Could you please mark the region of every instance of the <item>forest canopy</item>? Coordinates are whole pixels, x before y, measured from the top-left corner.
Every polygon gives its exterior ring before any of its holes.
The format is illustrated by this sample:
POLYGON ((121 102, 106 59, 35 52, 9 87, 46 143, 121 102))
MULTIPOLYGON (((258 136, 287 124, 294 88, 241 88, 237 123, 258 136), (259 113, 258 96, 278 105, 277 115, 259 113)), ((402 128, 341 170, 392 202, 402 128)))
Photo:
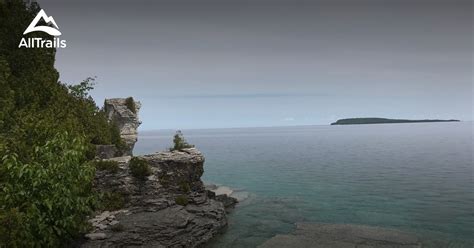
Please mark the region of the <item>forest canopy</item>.
MULTIPOLYGON (((93 88, 95 78, 88 78, 76 85, 67 85, 59 82, 59 73, 54 67, 56 51, 54 48, 18 48, 19 41, 23 38, 23 32, 39 11, 39 7, 35 2, 28 7, 21 0, 2 0, 0 4, 0 168, 0 224, 0 247, 56 246, 71 239, 84 229, 84 216, 91 210, 93 197, 90 187, 93 177, 93 167, 87 162, 95 156, 95 144, 118 144, 122 142, 117 127, 109 123, 103 110, 99 109, 88 92, 93 88)), ((48 34, 41 32, 31 32, 24 37, 39 37, 45 39, 53 39, 48 34)))

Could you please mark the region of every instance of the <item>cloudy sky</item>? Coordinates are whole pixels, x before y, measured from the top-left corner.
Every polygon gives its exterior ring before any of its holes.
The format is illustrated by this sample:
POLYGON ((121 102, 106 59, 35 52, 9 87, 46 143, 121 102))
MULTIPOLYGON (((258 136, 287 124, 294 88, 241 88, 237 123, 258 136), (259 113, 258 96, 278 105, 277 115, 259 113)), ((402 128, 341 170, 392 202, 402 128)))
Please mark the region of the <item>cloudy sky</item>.
POLYGON ((143 122, 141 130, 160 129, 270 126, 327 124, 339 118, 350 117, 427 118, 454 118, 472 121, 473 75, 473 26, 472 21, 473 5, 471 0, 317 0, 312 1, 290 0, 202 0, 162 0, 108 1, 37 0, 47 14, 53 16, 67 42, 67 48, 58 50, 56 64, 63 82, 76 83, 89 76, 97 76, 98 84, 92 95, 101 106, 104 98, 132 96, 143 103, 141 118, 143 122))

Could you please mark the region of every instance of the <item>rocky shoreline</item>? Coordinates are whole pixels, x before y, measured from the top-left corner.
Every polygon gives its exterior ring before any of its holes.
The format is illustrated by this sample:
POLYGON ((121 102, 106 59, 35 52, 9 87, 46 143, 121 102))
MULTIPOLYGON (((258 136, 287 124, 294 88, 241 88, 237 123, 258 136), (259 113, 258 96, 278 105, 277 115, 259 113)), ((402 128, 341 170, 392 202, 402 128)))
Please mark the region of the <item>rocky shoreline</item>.
POLYGON ((86 235, 87 240, 82 247, 196 247, 202 245, 227 227, 226 208, 235 206, 236 200, 228 196, 216 195, 211 191, 206 190, 200 178, 203 172, 204 157, 197 149, 192 148, 181 151, 163 152, 137 157, 148 162, 152 172, 145 180, 132 177, 129 169, 130 157, 111 158, 111 160, 119 162, 119 170, 113 173, 106 171, 98 171, 95 180, 95 187, 101 192, 117 195, 124 198, 124 206, 116 211, 105 211, 98 214, 89 220, 95 230, 86 235), (178 199, 186 199, 183 203, 178 199))
MULTIPOLYGON (((99 212, 89 218, 92 229, 78 247, 84 248, 111 247, 201 247, 226 229, 228 223, 226 215, 229 209, 234 207, 237 201, 233 196, 233 190, 224 186, 206 185, 201 181, 205 159, 201 152, 195 148, 190 148, 173 151, 166 151, 140 156, 133 156, 132 151, 137 138, 137 129, 140 124, 138 114, 141 104, 134 101, 135 110, 127 106, 128 99, 109 99, 105 102, 108 119, 118 125, 122 138, 126 144, 125 151, 112 146, 97 146, 97 157, 103 162, 110 162, 113 166, 107 169, 97 170, 93 188, 109 202, 108 210, 99 212), (137 160, 147 165, 147 175, 138 178, 131 169, 132 160, 137 160)), ((399 247, 415 248, 422 246, 416 236, 395 230, 364 226, 343 224, 297 223, 295 232, 287 235, 278 235, 268 240, 259 247, 264 248, 293 247, 297 248, 314 247, 382 247, 386 248, 399 247)))
MULTIPOLYGON (((110 210, 97 213, 89 219, 92 228, 91 232, 85 235, 85 239, 80 246, 85 248, 100 247, 196 247, 201 246, 218 234, 224 231, 227 225, 226 208, 231 208, 236 204, 237 200, 225 194, 218 194, 205 188, 201 178, 204 171, 203 166, 205 159, 199 150, 192 148, 175 151, 165 151, 136 157, 128 156, 115 157, 118 153, 115 147, 102 147, 98 148, 98 157, 103 162, 109 162, 116 166, 109 169, 97 170, 93 188, 106 199, 108 198, 110 210), (131 159, 143 161, 149 170, 145 177, 138 178, 131 169, 131 159)), ((126 106, 126 99, 108 99, 106 105, 109 119, 117 123, 129 149, 119 155, 131 155, 133 147, 136 141, 137 128, 140 124, 137 113, 140 106, 140 102, 136 102, 137 109, 133 110, 126 106)))

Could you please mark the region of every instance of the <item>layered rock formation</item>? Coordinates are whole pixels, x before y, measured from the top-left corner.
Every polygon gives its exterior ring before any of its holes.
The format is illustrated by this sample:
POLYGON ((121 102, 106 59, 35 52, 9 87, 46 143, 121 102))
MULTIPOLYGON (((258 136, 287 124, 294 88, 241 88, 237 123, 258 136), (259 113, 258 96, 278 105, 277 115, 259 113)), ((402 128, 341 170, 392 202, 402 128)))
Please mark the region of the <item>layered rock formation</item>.
MULTIPOLYGON (((127 147, 122 152, 124 156, 128 155, 132 155, 132 153, 134 146, 137 141, 138 134, 137 130, 141 122, 139 121, 138 114, 141 107, 141 103, 133 100, 130 96, 129 98, 120 98, 106 99, 104 103, 104 109, 109 120, 116 125, 117 125, 120 131, 121 138, 123 139, 127 147)), ((107 151, 102 154, 106 154, 110 151, 107 151)))
POLYGON ((97 170, 94 182, 94 187, 102 196, 102 208, 110 210, 96 213, 89 221, 94 229, 85 236, 86 240, 82 243, 81 247, 196 247, 202 245, 224 229, 227 224, 225 208, 235 205, 236 200, 228 196, 220 196, 206 189, 200 179, 203 173, 204 156, 195 148, 183 149, 179 151, 167 151, 132 158, 132 151, 137 139, 137 128, 141 124, 138 118, 138 112, 141 105, 131 98, 105 99, 104 109, 110 121, 119 127, 121 136, 127 146, 126 151, 121 151, 112 145, 97 146, 97 153, 98 157, 115 163, 108 162, 108 167, 97 170), (114 157, 124 152, 126 156, 114 157))
POLYGON ((98 171, 95 180, 96 188, 105 194, 114 195, 113 199, 124 202, 118 211, 104 211, 90 220, 95 230, 85 236, 89 239, 81 247, 196 247, 202 245, 222 230, 227 224, 225 207, 223 203, 215 199, 215 194, 211 193, 205 189, 200 178, 203 173, 204 156, 196 149, 192 148, 179 151, 163 152, 137 157, 149 165, 151 170, 150 175, 143 179, 132 176, 130 169, 130 157, 123 157, 111 159, 119 163, 119 168, 115 172, 107 171, 98 171))

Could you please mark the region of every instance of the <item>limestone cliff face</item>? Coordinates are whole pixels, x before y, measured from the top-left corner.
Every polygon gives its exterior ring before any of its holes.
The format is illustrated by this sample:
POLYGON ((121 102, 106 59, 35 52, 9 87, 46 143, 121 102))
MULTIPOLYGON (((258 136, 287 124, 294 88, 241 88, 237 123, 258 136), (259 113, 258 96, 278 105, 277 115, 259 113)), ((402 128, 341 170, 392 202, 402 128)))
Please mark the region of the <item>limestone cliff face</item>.
POLYGON ((141 103, 132 99, 134 98, 114 98, 112 99, 106 99, 104 105, 104 109, 109 120, 114 123, 119 127, 121 137, 127 145, 127 149, 125 150, 123 155, 131 155, 135 144, 137 142, 137 138, 138 134, 137 130, 141 122, 139 121, 138 114, 141 107, 141 103), (132 107, 133 109, 129 109, 132 107))
POLYGON ((126 142, 128 148, 124 154, 128 156, 114 157, 121 152, 113 145, 107 145, 97 146, 97 157, 117 162, 119 166, 102 170, 97 170, 94 185, 95 190, 103 195, 102 202, 109 206, 105 208, 115 210, 96 213, 89 221, 94 229, 87 235, 81 246, 86 248, 95 247, 197 247, 201 246, 222 231, 227 226, 226 207, 231 207, 236 204, 236 199, 223 195, 217 195, 205 188, 201 179, 203 172, 204 156, 195 148, 185 149, 178 151, 166 151, 132 158, 132 151, 137 139, 137 129, 140 124, 138 114, 141 104, 130 99, 117 98, 105 100, 104 109, 110 121, 119 126, 122 139, 126 142), (132 174, 130 166, 135 160, 131 159, 137 159, 139 164, 148 166, 149 175, 145 177, 132 174))
POLYGON ((125 197, 124 205, 120 210, 113 212, 105 211, 90 220, 95 230, 86 236, 89 240, 81 246, 83 247, 195 247, 200 246, 222 231, 227 224, 225 207, 223 203, 217 200, 214 195, 206 190, 200 178, 203 173, 204 156, 195 148, 172 152, 168 151, 137 157, 147 162, 151 169, 151 174, 144 179, 135 178, 130 171, 129 165, 131 156, 111 159, 119 162, 119 171, 98 171, 96 175, 95 188, 102 192, 111 192, 125 197))

